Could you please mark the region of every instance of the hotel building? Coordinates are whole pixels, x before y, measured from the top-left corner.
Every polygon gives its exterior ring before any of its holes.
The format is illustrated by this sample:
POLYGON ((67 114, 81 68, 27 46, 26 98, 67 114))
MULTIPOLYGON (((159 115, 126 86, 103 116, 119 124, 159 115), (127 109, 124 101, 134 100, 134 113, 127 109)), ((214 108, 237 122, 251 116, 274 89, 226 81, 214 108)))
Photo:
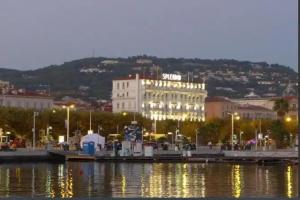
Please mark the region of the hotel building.
POLYGON ((205 110, 204 112, 205 100, 207 93, 204 83, 200 83, 185 81, 183 81, 181 76, 176 74, 162 74, 159 78, 155 79, 141 76, 137 74, 136 75, 113 80, 112 95, 113 111, 114 113, 121 112, 134 112, 142 114, 142 116, 155 120, 166 120, 168 119, 184 121, 205 121, 205 110))

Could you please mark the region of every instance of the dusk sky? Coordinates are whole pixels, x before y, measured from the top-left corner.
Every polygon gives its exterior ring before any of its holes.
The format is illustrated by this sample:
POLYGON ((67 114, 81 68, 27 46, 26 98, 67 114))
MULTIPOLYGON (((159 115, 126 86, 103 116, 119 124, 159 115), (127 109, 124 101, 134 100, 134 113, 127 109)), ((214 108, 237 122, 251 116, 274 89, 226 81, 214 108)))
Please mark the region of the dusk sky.
POLYGON ((92 56, 95 50, 95 56, 124 57, 144 54, 161 57, 177 57, 218 59, 222 58, 255 61, 265 61, 269 63, 276 63, 289 66, 296 70, 298 63, 298 0, 292 0, 105 0, 50 0, 46 1, 36 0, 0 0, 0 67, 4 68, 27 69, 34 69, 53 64, 61 64, 66 61, 92 56))

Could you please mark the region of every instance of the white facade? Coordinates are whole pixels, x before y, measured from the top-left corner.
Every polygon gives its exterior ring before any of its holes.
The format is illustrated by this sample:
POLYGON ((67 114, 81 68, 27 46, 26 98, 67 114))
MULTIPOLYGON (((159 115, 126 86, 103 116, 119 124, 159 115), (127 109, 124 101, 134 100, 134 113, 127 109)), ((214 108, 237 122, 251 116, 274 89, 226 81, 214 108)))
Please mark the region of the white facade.
POLYGON ((205 84, 201 83, 184 82, 179 75, 173 75, 163 74, 162 79, 156 80, 148 78, 140 78, 138 74, 131 77, 118 80, 113 80, 112 94, 113 110, 114 113, 121 112, 134 112, 141 113, 144 117, 156 120, 164 120, 168 119, 184 121, 188 120, 191 121, 205 121, 204 101, 207 95, 207 91, 205 89, 205 84))
POLYGON ((275 101, 271 98, 243 98, 241 99, 231 99, 231 101, 240 105, 246 105, 244 104, 248 105, 247 104, 256 106, 260 106, 268 109, 273 110, 274 104, 275 101))
POLYGON ((47 109, 51 109, 53 106, 53 100, 51 97, 43 96, 36 96, 16 95, 0 95, 0 108, 1 106, 6 107, 14 107, 28 109, 36 109, 40 110, 47 109))

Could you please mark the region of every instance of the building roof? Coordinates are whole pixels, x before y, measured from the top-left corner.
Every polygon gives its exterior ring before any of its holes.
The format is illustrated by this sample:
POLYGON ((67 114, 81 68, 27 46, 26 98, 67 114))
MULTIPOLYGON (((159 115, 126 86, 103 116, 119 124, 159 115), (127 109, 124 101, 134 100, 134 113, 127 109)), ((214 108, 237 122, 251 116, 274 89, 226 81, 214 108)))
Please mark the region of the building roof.
POLYGON ((219 96, 215 96, 213 97, 206 97, 205 102, 229 102, 234 103, 228 99, 229 98, 219 96))
POLYGON ((296 99, 294 100, 298 100, 298 97, 296 96, 286 96, 282 98, 285 98, 283 99, 290 101, 296 99))
MULTIPOLYGON (((136 74, 132 75, 131 74, 126 77, 122 77, 116 78, 112 81, 123 80, 132 80, 136 79, 136 74)), ((155 80, 163 80, 159 78, 159 79, 152 77, 154 76, 144 75, 140 75, 139 73, 139 79, 155 80)), ((202 83, 204 82, 194 81, 190 81, 190 83, 202 83)), ((181 80, 180 82, 188 83, 188 81, 186 80, 181 80)), ((170 81, 178 82, 178 80, 167 80, 170 81)))
POLYGON ((245 104, 243 105, 238 106, 238 109, 241 110, 246 110, 261 111, 273 111, 271 110, 261 106, 253 105, 249 104, 245 104))
POLYGON ((35 92, 30 92, 28 91, 20 93, 14 93, 10 91, 7 93, 1 95, 4 96, 15 97, 19 98, 18 97, 20 98, 23 97, 27 98, 25 97, 30 98, 45 98, 52 99, 52 97, 48 95, 44 94, 40 94, 35 92))

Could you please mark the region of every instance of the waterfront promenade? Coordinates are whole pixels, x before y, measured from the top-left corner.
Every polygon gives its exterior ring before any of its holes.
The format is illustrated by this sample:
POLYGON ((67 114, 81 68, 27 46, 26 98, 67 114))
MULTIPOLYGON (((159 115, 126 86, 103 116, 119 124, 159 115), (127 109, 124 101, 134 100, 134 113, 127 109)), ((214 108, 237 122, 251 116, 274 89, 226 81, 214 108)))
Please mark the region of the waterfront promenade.
POLYGON ((233 151, 205 148, 191 151, 190 154, 185 151, 163 150, 155 150, 152 156, 144 157, 146 156, 112 156, 112 151, 102 151, 98 152, 94 155, 87 155, 80 151, 65 151, 58 149, 48 151, 40 149, 35 150, 27 149, 18 149, 15 151, 0 151, 0 162, 10 162, 8 161, 17 162, 52 161, 80 160, 85 161, 118 161, 122 162, 126 161, 133 162, 158 162, 162 161, 167 162, 247 162, 256 163, 265 162, 276 163, 287 162, 298 164, 298 151, 290 149, 283 149, 263 151, 233 151))

